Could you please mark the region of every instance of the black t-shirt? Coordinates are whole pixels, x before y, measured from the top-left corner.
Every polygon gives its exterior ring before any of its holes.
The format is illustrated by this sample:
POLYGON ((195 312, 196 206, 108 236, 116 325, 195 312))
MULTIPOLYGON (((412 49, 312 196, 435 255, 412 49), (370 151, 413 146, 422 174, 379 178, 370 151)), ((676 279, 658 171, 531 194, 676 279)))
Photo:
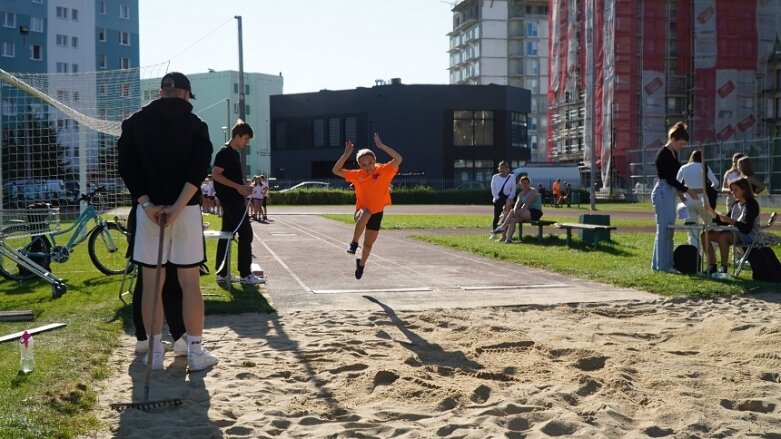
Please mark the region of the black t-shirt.
MULTIPOLYGON (((243 175, 239 151, 225 144, 218 152, 215 157, 214 166, 224 169, 222 175, 231 181, 242 185, 246 185, 243 175)), ((219 183, 215 179, 214 184, 216 195, 221 201, 231 200, 243 201, 244 197, 233 188, 219 183)))

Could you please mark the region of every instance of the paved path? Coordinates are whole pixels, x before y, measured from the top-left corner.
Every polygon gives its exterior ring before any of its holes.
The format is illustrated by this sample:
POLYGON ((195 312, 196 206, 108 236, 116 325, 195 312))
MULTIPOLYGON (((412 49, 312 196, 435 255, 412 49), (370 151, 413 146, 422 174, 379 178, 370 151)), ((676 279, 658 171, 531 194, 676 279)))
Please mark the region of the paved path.
MULTIPOLYGON (((335 206, 324 208, 290 208, 273 210, 270 224, 253 223, 255 238, 253 245, 254 259, 262 265, 267 277, 267 294, 274 307, 282 312, 304 309, 376 309, 375 305, 363 296, 370 295, 397 310, 415 310, 435 308, 501 306, 524 304, 545 304, 624 300, 653 300, 659 296, 639 291, 609 286, 491 259, 421 242, 407 237, 408 232, 383 230, 368 262, 363 279, 354 279, 355 257, 346 253, 346 245, 352 233, 352 226, 320 217, 313 212, 352 213, 351 206, 335 206)), ((404 209, 392 208, 395 213, 412 210, 431 213, 431 207, 408 206, 404 209)))

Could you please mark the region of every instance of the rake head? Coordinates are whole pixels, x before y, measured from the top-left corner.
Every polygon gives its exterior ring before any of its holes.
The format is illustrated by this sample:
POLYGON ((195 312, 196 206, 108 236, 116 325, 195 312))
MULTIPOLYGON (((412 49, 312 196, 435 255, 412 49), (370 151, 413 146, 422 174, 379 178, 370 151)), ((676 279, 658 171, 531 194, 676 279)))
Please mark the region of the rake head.
POLYGON ((175 399, 168 399, 153 401, 147 401, 132 403, 116 403, 110 404, 111 408, 117 412, 121 412, 129 408, 144 411, 149 411, 159 409, 175 408, 182 405, 182 400, 177 398, 175 399))

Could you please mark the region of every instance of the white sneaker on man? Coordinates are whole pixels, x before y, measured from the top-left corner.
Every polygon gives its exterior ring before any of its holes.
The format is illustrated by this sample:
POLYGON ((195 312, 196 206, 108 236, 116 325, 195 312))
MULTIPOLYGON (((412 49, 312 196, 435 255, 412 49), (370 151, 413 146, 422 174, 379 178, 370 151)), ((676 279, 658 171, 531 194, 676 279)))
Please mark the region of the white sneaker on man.
POLYGON ((233 283, 233 282, 237 282, 241 279, 239 277, 232 274, 231 274, 227 276, 222 276, 218 274, 217 276, 216 274, 216 282, 219 284, 226 284, 230 282, 233 283))
POLYGON ((174 342, 173 346, 174 356, 184 356, 188 355, 188 350, 187 335, 185 332, 179 339, 174 342))
MULTIPOLYGON (((148 352, 148 344, 149 344, 148 340, 137 340, 135 348, 135 354, 144 354, 148 352)), ((173 349, 172 343, 168 341, 161 341, 162 344, 165 351, 169 351, 173 349)))
POLYGON ((195 372, 203 370, 215 365, 219 362, 219 359, 213 354, 208 351, 204 347, 200 353, 190 352, 188 355, 188 366, 190 372, 195 372))
MULTIPOLYGON (((159 352, 153 352, 152 356, 153 360, 152 366, 152 370, 164 370, 164 362, 165 352, 161 351, 159 352)), ((148 355, 143 355, 143 363, 146 367, 148 363, 148 355)))
POLYGON ((265 279, 256 275, 252 273, 248 275, 240 278, 240 283, 246 285, 256 285, 263 284, 265 283, 265 279))

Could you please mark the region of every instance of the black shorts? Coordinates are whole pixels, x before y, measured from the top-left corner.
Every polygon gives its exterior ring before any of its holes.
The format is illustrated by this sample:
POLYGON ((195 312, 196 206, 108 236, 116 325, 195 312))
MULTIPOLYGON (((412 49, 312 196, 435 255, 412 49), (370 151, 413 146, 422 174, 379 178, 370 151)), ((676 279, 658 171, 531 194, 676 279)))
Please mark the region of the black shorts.
POLYGON ((381 226, 384 211, 383 213, 382 211, 377 213, 371 214, 371 215, 366 225, 366 229, 375 231, 379 231, 381 226))

